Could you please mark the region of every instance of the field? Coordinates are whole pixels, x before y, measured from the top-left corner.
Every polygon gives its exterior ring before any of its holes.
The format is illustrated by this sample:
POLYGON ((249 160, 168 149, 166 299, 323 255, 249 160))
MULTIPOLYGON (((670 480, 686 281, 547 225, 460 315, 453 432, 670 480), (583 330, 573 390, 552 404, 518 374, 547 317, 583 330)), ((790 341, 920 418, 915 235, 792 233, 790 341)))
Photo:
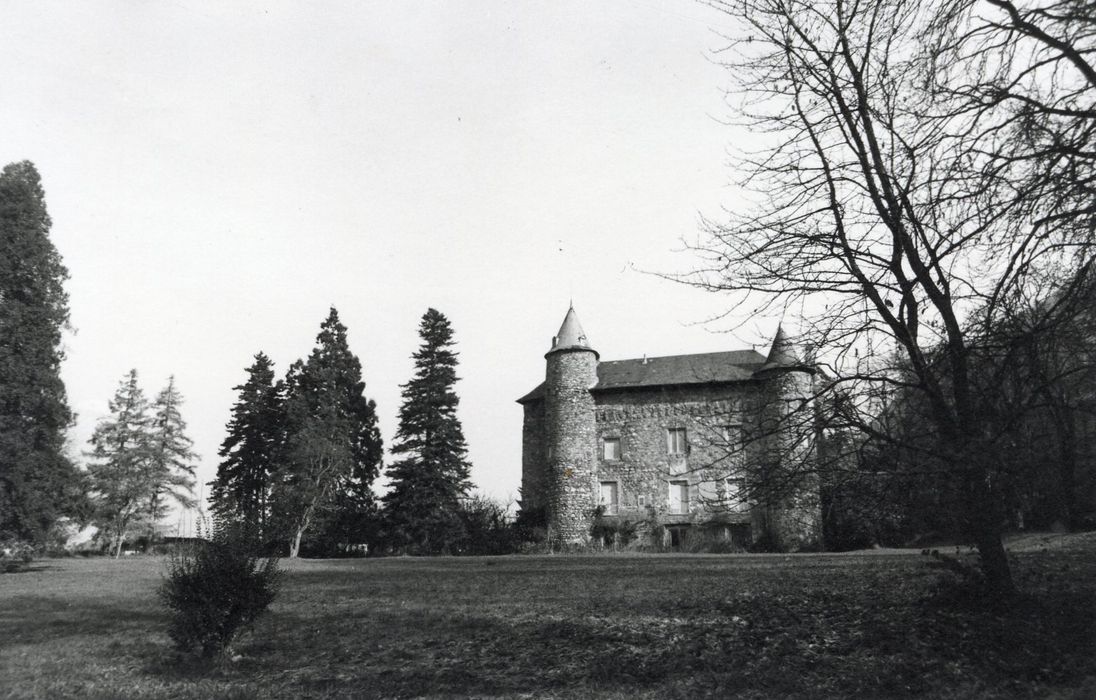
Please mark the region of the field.
POLYGON ((0 576, 0 697, 163 698, 492 696, 496 697, 1014 697, 1096 698, 1096 537, 1031 540, 1012 553, 1018 580, 1027 593, 1008 607, 966 597, 955 573, 919 553, 869 553, 846 555, 644 555, 298 561, 290 563, 282 592, 269 614, 236 646, 234 659, 210 668, 175 654, 165 633, 165 616, 155 595, 165 560, 152 557, 41 560, 28 572, 0 576))

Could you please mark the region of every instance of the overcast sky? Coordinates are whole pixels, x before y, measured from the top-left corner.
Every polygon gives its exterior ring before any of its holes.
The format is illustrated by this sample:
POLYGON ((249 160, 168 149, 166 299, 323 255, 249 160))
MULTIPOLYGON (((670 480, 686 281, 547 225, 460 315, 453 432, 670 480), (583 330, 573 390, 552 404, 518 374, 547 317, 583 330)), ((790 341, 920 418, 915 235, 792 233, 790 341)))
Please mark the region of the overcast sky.
POLYGON ((477 488, 496 497, 516 496, 520 484, 521 410, 514 400, 543 380, 545 353, 572 299, 590 340, 605 360, 743 348, 767 342, 776 319, 755 319, 732 336, 697 323, 724 309, 727 300, 639 272, 688 268, 680 239, 697 237, 699 215, 719 216, 721 206, 733 207, 727 145, 745 136, 718 122, 727 115, 721 90, 729 79, 710 59, 727 19, 691 2, 207 2, 135 2, 6 3, 0 34, 0 159, 35 161, 43 177, 56 245, 68 266, 73 327, 63 373, 79 421, 70 437, 80 452, 123 375, 134 366, 150 398, 174 375, 186 401, 183 412, 201 458, 200 481, 212 479, 235 391, 256 351, 272 356, 279 372, 309 352, 329 306, 337 306, 378 407, 386 446, 395 432, 400 385, 410 377, 420 317, 431 306, 450 317, 460 353, 460 410, 477 488))

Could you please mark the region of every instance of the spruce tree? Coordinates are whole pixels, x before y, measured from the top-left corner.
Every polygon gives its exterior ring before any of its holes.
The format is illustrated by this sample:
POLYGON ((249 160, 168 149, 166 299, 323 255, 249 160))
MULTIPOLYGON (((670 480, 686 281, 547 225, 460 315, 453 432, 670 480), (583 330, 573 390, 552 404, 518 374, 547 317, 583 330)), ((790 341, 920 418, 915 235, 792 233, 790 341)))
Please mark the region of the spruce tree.
POLYGON ((51 221, 47 212, 39 174, 29 161, 7 165, 0 174, 0 537, 15 536, 41 542, 57 518, 75 511, 83 491, 79 472, 64 453, 65 432, 73 419, 59 371, 63 356, 60 336, 68 321, 68 300, 63 285, 69 275, 49 237, 51 221))
POLYGON ((152 482, 152 491, 149 497, 146 515, 151 536, 155 534, 155 527, 166 514, 169 499, 186 508, 192 507, 197 503, 194 497, 195 473, 197 456, 192 450, 193 442, 186 434, 186 424, 179 409, 184 399, 176 388, 173 375, 167 385, 157 396, 153 404, 149 438, 150 477, 152 482))
POLYGON ((332 308, 317 337, 317 345, 306 362, 298 361, 291 366, 286 379, 285 419, 286 437, 274 483, 274 500, 278 518, 289 540, 289 557, 297 557, 306 532, 317 522, 325 521, 341 495, 352 489, 360 496, 368 492, 379 470, 382 448, 374 402, 365 398, 360 361, 349 349, 345 327, 339 320, 336 309, 332 308))
POLYGON ((136 370, 134 368, 120 384, 109 404, 110 415, 100 420, 90 439, 92 449, 89 453, 88 475, 95 505, 94 518, 101 531, 109 538, 111 550, 118 556, 131 527, 140 519, 156 490, 155 471, 153 467, 149 405, 138 383, 136 370))
POLYGON ((239 393, 218 455, 222 458, 215 481, 210 482, 212 506, 215 518, 222 524, 237 523, 245 525, 254 533, 262 537, 267 527, 272 473, 284 440, 283 385, 275 380, 273 361, 260 351, 247 369, 248 377, 245 383, 233 388, 239 393))
POLYGON ((461 500, 469 488, 469 465, 466 457, 467 449, 461 425, 456 413, 459 401, 455 392, 457 355, 453 350, 453 333, 448 319, 432 307, 423 315, 419 330, 422 344, 414 354, 415 372, 411 380, 402 386, 403 403, 399 413, 399 425, 392 453, 402 457, 390 467, 387 473, 391 481, 391 490, 384 497, 384 517, 386 537, 390 546, 399 551, 427 554, 450 552, 463 536, 460 515, 461 500))

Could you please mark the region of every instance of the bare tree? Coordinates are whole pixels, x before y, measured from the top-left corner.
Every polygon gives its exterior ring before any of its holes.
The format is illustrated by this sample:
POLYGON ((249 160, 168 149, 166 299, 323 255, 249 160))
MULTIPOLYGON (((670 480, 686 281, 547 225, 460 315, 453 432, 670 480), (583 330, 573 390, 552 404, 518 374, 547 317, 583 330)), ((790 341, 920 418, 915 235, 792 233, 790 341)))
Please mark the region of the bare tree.
MULTIPOLYGON (((1008 591, 1014 586, 1001 539, 1004 512, 1000 457, 1010 418, 1001 402, 985 402, 977 369, 987 331, 1017 299, 1036 297, 1049 271, 1065 267, 1084 271, 1091 262, 1091 241, 1074 227, 1053 227, 1039 217, 1034 186, 1010 166, 1002 141, 1007 117, 974 102, 968 89, 947 82, 938 60, 966 46, 973 60, 1008 61, 1008 52, 990 59, 988 49, 974 50, 970 32, 951 31, 971 7, 904 0, 858 1, 750 0, 710 4, 738 20, 739 29, 722 56, 737 86, 729 93, 740 122, 752 130, 761 147, 736 159, 753 204, 748 211, 729 213, 729 222, 706 222, 706 236, 693 245, 702 262, 685 280, 710 290, 731 293, 740 312, 800 309, 801 341, 816 348, 828 381, 819 385, 817 399, 829 402, 832 426, 896 444, 906 439, 879 418, 896 395, 916 396, 931 424, 932 440, 907 445, 922 457, 926 471, 942 472, 958 482, 957 513, 980 553, 986 579, 994 589, 1008 591)), ((1060 299, 1073 293, 1068 286, 1059 290, 1060 299)), ((1079 198, 1062 194, 1062 206, 1079 198)))

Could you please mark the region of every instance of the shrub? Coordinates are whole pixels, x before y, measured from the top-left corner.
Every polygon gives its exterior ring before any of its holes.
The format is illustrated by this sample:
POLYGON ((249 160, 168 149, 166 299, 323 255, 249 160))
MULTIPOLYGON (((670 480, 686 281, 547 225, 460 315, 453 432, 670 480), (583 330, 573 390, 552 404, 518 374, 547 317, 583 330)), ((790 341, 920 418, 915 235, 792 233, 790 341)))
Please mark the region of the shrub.
POLYGON ((626 548, 637 538, 638 524, 629 520, 606 516, 604 512, 604 506, 599 505, 595 510, 593 523, 591 529, 591 537, 593 541, 614 550, 626 548))
POLYGON ((33 561, 34 549, 30 543, 22 539, 11 537, 1 537, 0 542, 0 573, 12 573, 23 570, 33 561))
POLYGON ((462 501, 459 516, 463 526, 463 536, 458 548, 458 553, 472 555, 499 555, 515 553, 520 550, 521 544, 516 526, 510 522, 507 505, 483 495, 476 494, 462 501))
POLYGON ((258 554, 259 545, 256 539, 239 530, 231 529, 217 534, 212 540, 177 548, 170 556, 165 580, 160 590, 161 599, 170 610, 171 616, 168 632, 179 651, 188 652, 198 649, 203 657, 211 658, 224 654, 238 633, 255 621, 267 608, 275 597, 282 575, 275 558, 261 558, 258 554))

